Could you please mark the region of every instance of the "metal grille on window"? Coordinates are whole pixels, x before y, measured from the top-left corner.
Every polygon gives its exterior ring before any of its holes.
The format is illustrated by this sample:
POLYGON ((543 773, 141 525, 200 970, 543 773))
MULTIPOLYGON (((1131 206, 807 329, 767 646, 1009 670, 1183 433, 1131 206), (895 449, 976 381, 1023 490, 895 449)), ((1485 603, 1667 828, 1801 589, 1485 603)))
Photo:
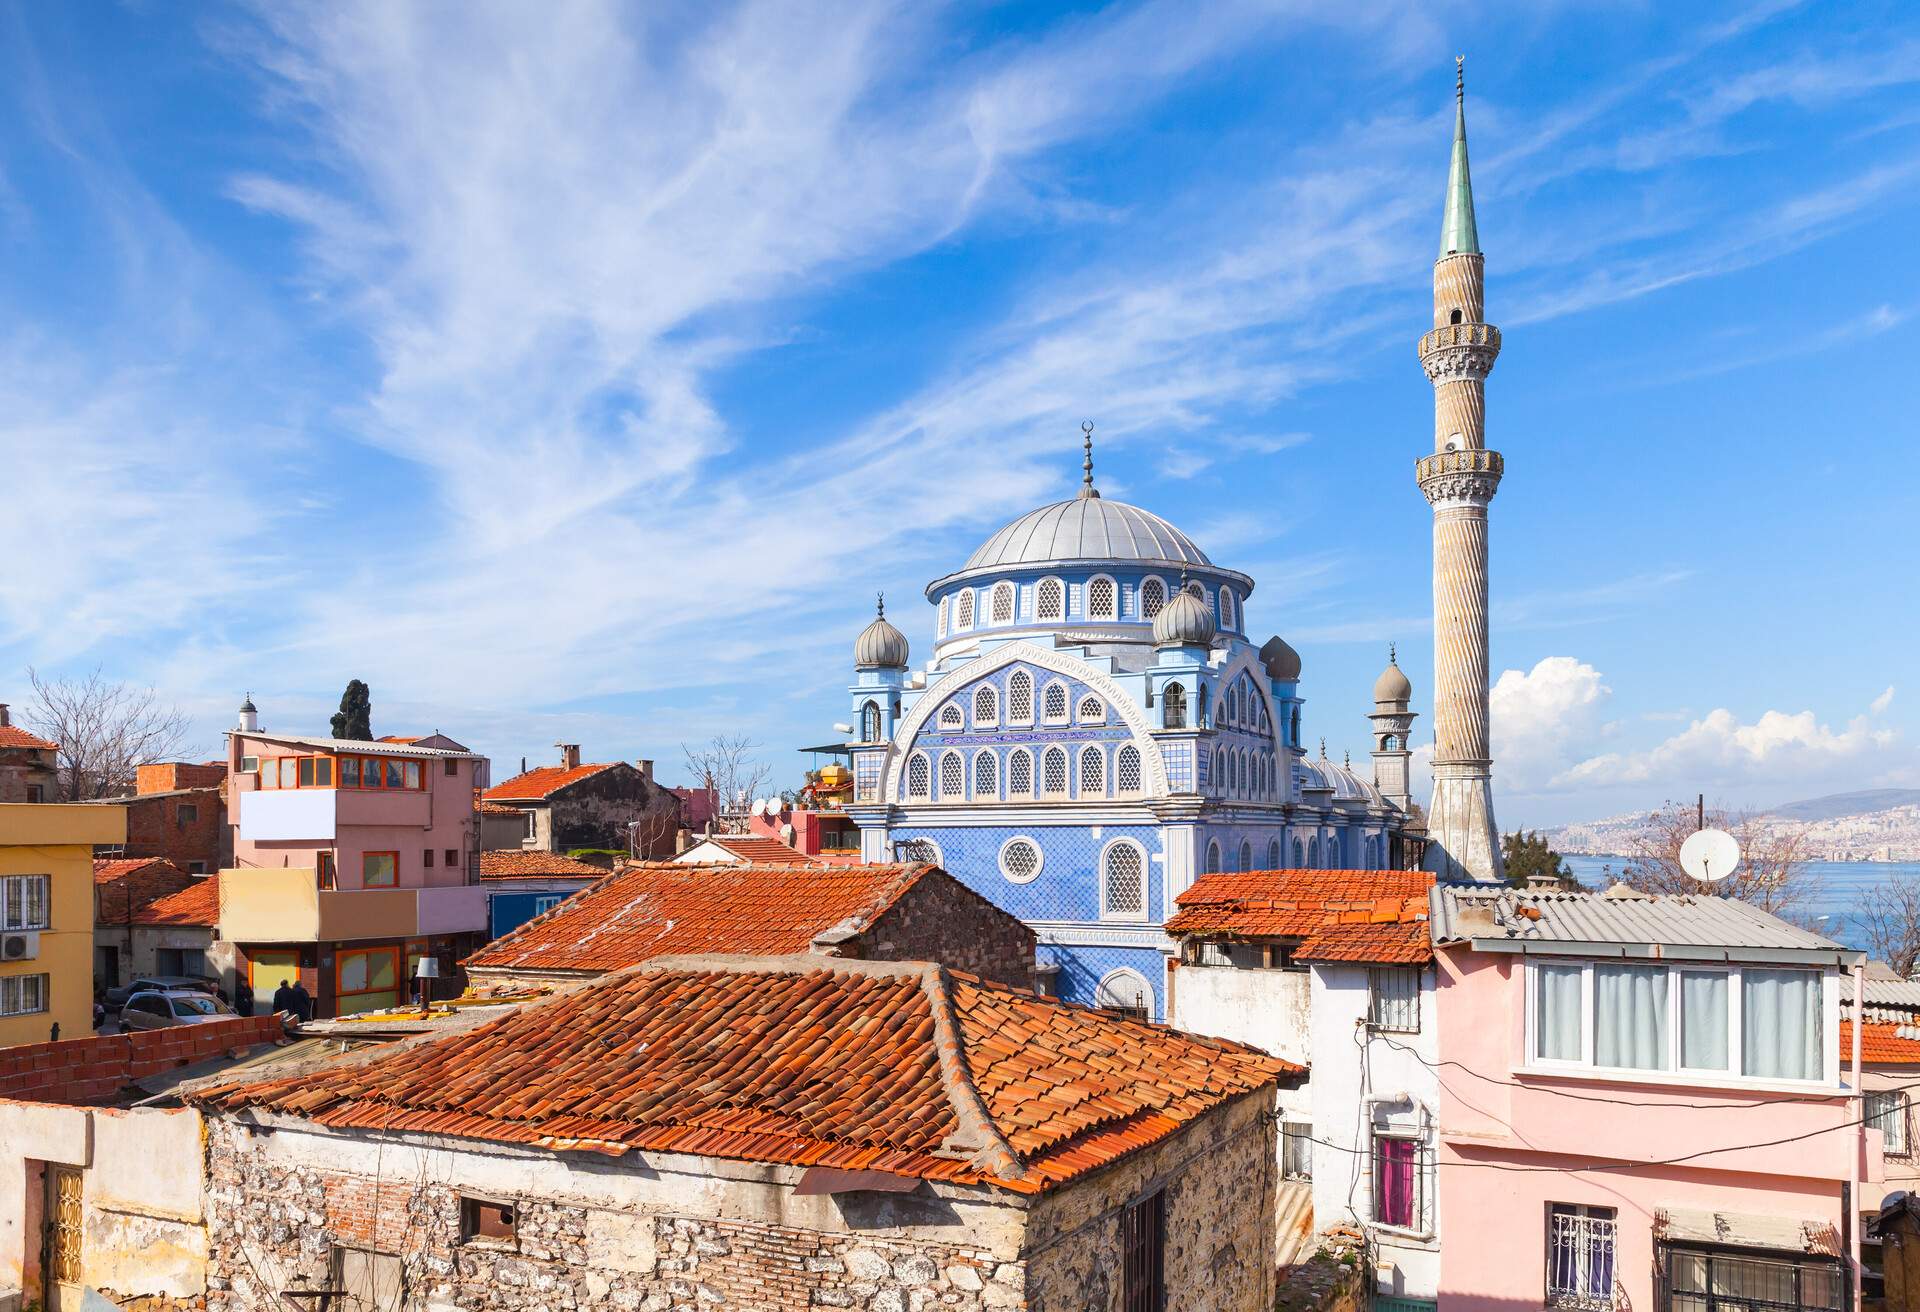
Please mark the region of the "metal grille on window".
POLYGON ((1014 589, 1011 583, 1002 583, 995 586, 992 593, 992 604, 991 616, 993 624, 1004 624, 1012 621, 1014 606, 1014 589))
POLYGON ((926 798, 929 792, 930 780, 930 770, 926 757, 916 756, 909 761, 907 772, 907 790, 910 797, 917 798, 926 798))
POLYGON ((1123 1261, 1123 1280, 1121 1312, 1165 1312, 1163 1258, 1165 1235, 1164 1193, 1157 1192, 1132 1204, 1121 1215, 1121 1242, 1123 1261))
POLYGON ((1866 1097, 1867 1124, 1882 1131, 1885 1155, 1903 1156, 1907 1154, 1907 1121, 1908 1097, 1903 1091, 1893 1090, 1882 1092, 1869 1092, 1866 1097))
POLYGON ((1169 729, 1184 729, 1186 725, 1186 694, 1182 685, 1175 683, 1167 686, 1163 694, 1163 708, 1164 726, 1169 729))
POLYGON ((1032 717, 1032 677, 1022 669, 1010 676, 1008 683, 1008 718, 1011 723, 1029 723, 1032 717))
POLYGON ((992 686, 982 686, 976 690, 974 698, 974 719, 976 724, 990 726, 997 722, 997 694, 992 686))
POLYGON ((974 621, 974 593, 970 590, 964 590, 959 595, 957 603, 955 624, 958 629, 965 630, 972 628, 974 621))
POLYGON ((937 636, 945 636, 948 628, 949 602, 947 598, 942 598, 937 609, 937 636))
POLYGON ((9 930, 45 929, 50 927, 50 876, 36 874, 0 877, 0 927, 9 930))
POLYGON ((1144 619, 1151 621, 1164 606, 1166 598, 1165 586, 1159 578, 1149 578, 1143 584, 1141 590, 1141 612, 1144 619))
POLYGON ((1414 1232, 1424 1229, 1430 1156, 1425 1146, 1415 1139, 1377 1134, 1373 1138, 1373 1221, 1414 1232))
POLYGON ((1419 1027, 1419 993, 1420 971, 1411 968, 1377 967, 1369 970, 1369 1025, 1375 1029, 1393 1031, 1417 1031, 1419 1027))
POLYGON ((1048 686, 1044 694, 1044 716, 1050 720, 1064 720, 1067 716, 1067 699, 1066 688, 1057 684, 1048 686))
POLYGON ((940 784, 942 799, 958 799, 964 796, 964 769, 961 757, 956 753, 950 753, 942 757, 940 771, 940 784))
POLYGON ((1098 747, 1087 747, 1082 752, 1080 758, 1080 793, 1082 797, 1104 795, 1104 756, 1098 747))
POLYGON ((1282 1127, 1282 1171, 1285 1179, 1308 1180, 1312 1178, 1312 1124, 1286 1121, 1282 1127))
POLYGON ((949 702, 940 712, 939 723, 942 730, 960 730, 964 728, 964 713, 957 703, 949 702))
POLYGON ((1037 618, 1044 621, 1050 620, 1057 621, 1064 618, 1065 600, 1065 591, 1062 582, 1057 579, 1045 579, 1040 582, 1037 591, 1037 618))
POLYGON ((976 798, 987 799, 996 798, 998 794, 997 777, 997 755, 989 750, 983 750, 974 756, 974 793, 976 798))
POLYGON ((1138 749, 1129 744, 1121 748, 1118 754, 1116 768, 1116 781, 1120 794, 1134 794, 1142 790, 1141 758, 1138 749))
POLYGON ((1052 795, 1064 794, 1067 789, 1067 755, 1061 748, 1050 748, 1045 754, 1043 760, 1043 792, 1052 795))
POLYGON ((878 705, 870 701, 863 705, 861 716, 861 742, 875 742, 881 738, 881 717, 878 705))
POLYGON ((1843 1269, 1837 1261, 1802 1258, 1767 1258, 1709 1250, 1683 1249, 1662 1244, 1659 1253, 1667 1272, 1670 1312, 1834 1312, 1841 1307, 1843 1269))
POLYGON ((1009 762, 1009 795, 1019 797, 1029 796, 1032 790, 1032 758, 1030 753, 1023 749, 1014 751, 1009 762))
POLYGON ((1083 699, 1079 706, 1079 717, 1082 722, 1099 722, 1105 719, 1105 705, 1098 697, 1088 696, 1083 699))
POLYGON ((1032 879, 1040 868, 1041 856, 1038 848, 1029 840, 1018 839, 1006 844, 1000 855, 1000 869, 1007 878, 1016 882, 1026 882, 1032 879))
POLYGON ((1197 581, 1190 581, 1186 586, 1186 591, 1204 603, 1206 599, 1206 591, 1203 585, 1197 581))
POLYGON ((1138 916, 1145 908, 1144 868, 1140 851, 1128 843, 1117 843, 1108 849, 1104 863, 1104 910, 1109 915, 1138 916))
POLYGON ((929 839, 909 839, 894 843, 895 860, 903 862, 920 862, 939 864, 942 858, 937 846, 929 839))
POLYGON ((1584 1309, 1600 1312, 1613 1306, 1616 1213, 1614 1208, 1552 1203, 1548 1220, 1547 1253, 1547 1304, 1552 1307, 1584 1309))
POLYGON ((1219 605, 1221 628, 1231 629, 1235 626, 1234 611, 1234 601, 1233 592, 1223 587, 1219 593, 1219 605))
POLYGON ((83 1177, 81 1171, 72 1167, 55 1165, 47 1168, 52 1217, 48 1221, 48 1276, 54 1283, 77 1284, 83 1280, 82 1260, 83 1214, 83 1177))
POLYGON ((1111 619, 1115 617, 1115 586, 1112 580, 1104 577, 1092 579, 1088 586, 1088 614, 1091 619, 1111 619))

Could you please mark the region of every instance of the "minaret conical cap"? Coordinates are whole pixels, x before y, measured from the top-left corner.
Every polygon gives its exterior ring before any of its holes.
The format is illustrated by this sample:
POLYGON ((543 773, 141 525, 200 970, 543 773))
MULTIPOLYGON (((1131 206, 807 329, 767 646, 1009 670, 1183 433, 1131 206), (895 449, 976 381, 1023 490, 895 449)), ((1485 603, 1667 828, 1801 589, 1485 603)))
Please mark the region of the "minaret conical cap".
POLYGON ((1464 117, 1464 89, 1463 56, 1457 59, 1456 118, 1443 220, 1440 256, 1465 253, 1480 253, 1473 203, 1464 117))

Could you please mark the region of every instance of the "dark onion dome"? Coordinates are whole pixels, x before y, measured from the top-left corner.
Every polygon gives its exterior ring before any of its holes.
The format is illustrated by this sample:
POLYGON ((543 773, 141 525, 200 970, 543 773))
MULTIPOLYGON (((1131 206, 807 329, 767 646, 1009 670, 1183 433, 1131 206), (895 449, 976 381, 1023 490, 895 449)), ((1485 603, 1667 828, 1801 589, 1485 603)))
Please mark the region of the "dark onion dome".
POLYGON ((1162 607, 1153 621, 1153 637, 1157 646, 1180 646, 1187 645, 1210 646, 1217 630, 1211 609, 1190 591, 1182 586, 1162 607))
POLYGON ((883 597, 878 604, 876 617, 858 636, 855 646, 855 665, 864 668, 907 668, 909 657, 909 644, 904 634, 885 619, 883 597))
POLYGON ((1297 682, 1300 678, 1302 670, 1301 656, 1285 640, 1276 635, 1270 638, 1260 649, 1260 655, 1264 666, 1270 678, 1277 682, 1297 682))
POLYGON ((1411 701, 1412 689, 1410 681, 1397 665, 1396 654, 1390 651, 1389 665, 1381 674, 1374 685, 1373 696, 1376 703, 1405 703, 1411 701))
POLYGON ((250 691, 248 692, 239 709, 241 713, 257 713, 257 709, 251 699, 250 691))

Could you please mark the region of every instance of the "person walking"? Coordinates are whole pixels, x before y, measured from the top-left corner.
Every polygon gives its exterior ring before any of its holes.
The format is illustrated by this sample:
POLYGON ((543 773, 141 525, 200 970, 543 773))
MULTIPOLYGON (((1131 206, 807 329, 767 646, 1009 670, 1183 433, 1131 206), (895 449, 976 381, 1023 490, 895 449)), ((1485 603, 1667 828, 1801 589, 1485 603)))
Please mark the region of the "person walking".
POLYGON ((288 981, 283 979, 274 993, 271 1004, 273 1012, 297 1015, 297 1001, 288 981))
POLYGON ((297 1020, 302 1023, 309 1023, 313 1020, 314 1006, 312 995, 308 993, 302 980, 296 979, 290 992, 290 999, 293 1004, 293 1012, 297 1020))

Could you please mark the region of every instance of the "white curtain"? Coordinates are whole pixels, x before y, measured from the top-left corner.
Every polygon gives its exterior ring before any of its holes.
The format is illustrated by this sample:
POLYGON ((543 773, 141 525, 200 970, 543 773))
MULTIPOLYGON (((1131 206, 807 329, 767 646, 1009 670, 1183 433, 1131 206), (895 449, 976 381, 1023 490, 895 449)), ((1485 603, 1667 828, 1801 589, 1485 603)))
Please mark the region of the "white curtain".
POLYGON ((1743 972, 1743 1071, 1749 1076, 1796 1079, 1817 1079, 1822 1074, 1821 993, 1819 973, 1803 970, 1767 970, 1748 967, 1743 972))
POLYGON ((1681 1065, 1692 1070, 1728 1070, 1729 1014, 1728 974, 1720 972, 1683 972, 1681 976, 1681 1065))
POLYGON ((1594 967, 1595 1047, 1594 1062, 1601 1066, 1643 1069, 1665 1069, 1668 1065, 1667 971, 1664 966, 1611 965, 1605 963, 1594 967))
POLYGON ((1535 1057, 1546 1060, 1576 1062, 1582 1060, 1581 1000, 1583 967, 1578 965, 1536 963, 1534 967, 1536 1032, 1535 1057))

